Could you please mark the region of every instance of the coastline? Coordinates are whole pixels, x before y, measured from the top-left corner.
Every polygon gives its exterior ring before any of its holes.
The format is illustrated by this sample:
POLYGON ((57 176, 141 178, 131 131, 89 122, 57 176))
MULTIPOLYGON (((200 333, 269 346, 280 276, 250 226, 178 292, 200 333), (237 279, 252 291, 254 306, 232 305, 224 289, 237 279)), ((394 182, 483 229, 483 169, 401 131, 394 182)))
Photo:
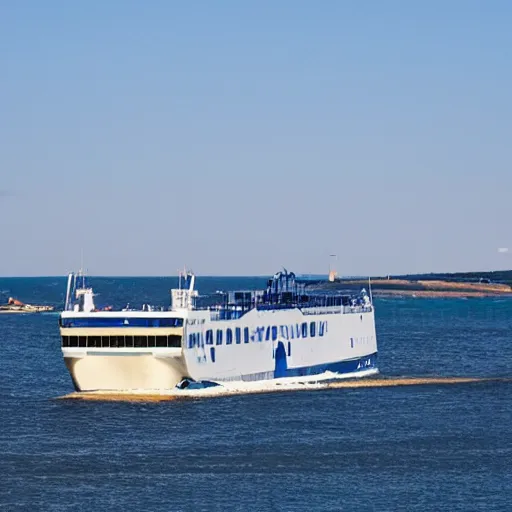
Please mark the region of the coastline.
POLYGON ((402 296, 417 298, 476 298, 497 297, 512 298, 512 291, 508 293, 489 293, 473 291, 468 291, 464 292, 458 291, 433 291, 419 290, 415 291, 409 290, 378 290, 372 290, 373 295, 376 297, 385 297, 394 298, 402 296))
POLYGON ((380 279, 370 280, 346 280, 342 279, 332 282, 316 282, 310 287, 327 291, 344 291, 363 287, 368 288, 370 281, 373 295, 379 297, 386 297, 406 296, 418 298, 473 298, 496 297, 512 297, 512 287, 506 284, 496 283, 488 283, 456 282, 440 280, 418 280, 396 279, 380 279))

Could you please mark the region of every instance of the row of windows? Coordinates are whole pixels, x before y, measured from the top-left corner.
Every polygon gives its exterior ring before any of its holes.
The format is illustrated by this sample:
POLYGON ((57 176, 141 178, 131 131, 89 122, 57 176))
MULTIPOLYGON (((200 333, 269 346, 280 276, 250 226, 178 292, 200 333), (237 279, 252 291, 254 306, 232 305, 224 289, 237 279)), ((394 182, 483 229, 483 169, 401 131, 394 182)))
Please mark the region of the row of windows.
MULTIPOLYGON (((227 346, 234 343, 238 344, 242 344, 242 338, 244 343, 249 343, 250 339, 249 332, 249 328, 247 327, 243 328, 235 328, 233 337, 233 329, 228 328, 225 332, 226 336, 225 338, 227 346)), ((214 345, 214 340, 216 345, 222 345, 223 343, 224 331, 218 328, 215 333, 215 340, 214 339, 214 331, 210 329, 205 332, 205 343, 208 345, 214 345)), ((201 333, 189 334, 189 348, 201 344, 200 341, 201 333)))
MULTIPOLYGON (((224 332, 226 345, 230 345, 234 342, 237 344, 246 343, 250 341, 276 341, 279 335, 284 339, 304 338, 308 337, 315 337, 317 333, 317 327, 316 322, 304 323, 293 326, 286 326, 288 325, 277 326, 257 327, 253 336, 251 338, 248 327, 231 329, 230 327, 224 331, 221 329, 216 329, 214 338, 214 331, 210 329, 205 332, 204 342, 207 345, 223 345, 224 332)), ((202 333, 191 333, 188 338, 188 348, 202 345, 201 341, 202 333)), ((326 322, 319 322, 318 331, 318 336, 323 336, 326 329, 326 322)))
POLYGON ((162 348, 181 348, 181 336, 177 335, 170 335, 168 336, 62 336, 62 347, 104 348, 151 348, 155 347, 162 348))

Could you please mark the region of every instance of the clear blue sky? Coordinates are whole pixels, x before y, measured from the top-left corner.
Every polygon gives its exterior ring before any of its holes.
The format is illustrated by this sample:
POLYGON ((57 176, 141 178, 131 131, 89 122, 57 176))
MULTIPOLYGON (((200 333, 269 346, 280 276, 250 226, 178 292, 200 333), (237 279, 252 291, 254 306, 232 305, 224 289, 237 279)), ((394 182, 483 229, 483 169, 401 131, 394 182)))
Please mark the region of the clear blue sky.
POLYGON ((343 275, 512 268, 512 256, 496 249, 512 245, 512 2, 495 0, 373 1, 191 1, 151 0, 26 1, 4 0, 0 5, 0 275, 60 275, 79 267, 81 247, 90 274, 131 275, 175 274, 184 263, 202 275, 270 274, 283 266, 304 273, 327 272, 329 253, 338 253, 338 269, 343 275))

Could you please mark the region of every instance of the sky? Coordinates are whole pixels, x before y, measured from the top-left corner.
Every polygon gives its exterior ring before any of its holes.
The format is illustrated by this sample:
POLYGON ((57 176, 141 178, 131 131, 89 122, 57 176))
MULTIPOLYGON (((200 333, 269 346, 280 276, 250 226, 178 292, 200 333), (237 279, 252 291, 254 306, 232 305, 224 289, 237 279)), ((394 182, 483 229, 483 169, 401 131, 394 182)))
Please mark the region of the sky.
POLYGON ((512 268, 512 253, 498 250, 512 246, 512 65, 512 3, 504 0, 431 0, 424 2, 385 0, 266 0, 250 1, 90 0, 81 3, 64 0, 6 0, 0 3, 0 276, 62 275, 79 268, 83 249, 85 268, 93 275, 173 275, 185 264, 199 275, 269 275, 283 267, 301 273, 327 273, 330 254, 337 254, 336 267, 341 276, 485 270, 512 268))

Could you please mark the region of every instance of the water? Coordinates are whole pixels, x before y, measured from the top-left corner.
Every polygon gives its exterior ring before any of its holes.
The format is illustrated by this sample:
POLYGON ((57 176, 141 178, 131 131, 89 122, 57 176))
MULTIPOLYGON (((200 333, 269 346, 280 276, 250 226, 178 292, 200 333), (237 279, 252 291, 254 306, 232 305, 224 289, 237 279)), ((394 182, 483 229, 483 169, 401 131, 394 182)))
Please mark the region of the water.
MULTIPOLYGON (((119 403, 52 400, 74 390, 59 351, 57 315, 0 315, 0 510, 78 511, 83 510, 220 511, 329 511, 338 510, 499 511, 512 510, 512 445, 510 424, 512 416, 512 384, 504 382, 376 388, 320 390, 155 403, 119 403)), ((380 369, 384 376, 443 376, 512 377, 512 300, 381 299, 376 301, 380 369)), ((165 305, 167 290, 176 284, 171 280, 155 278, 96 279, 99 301, 116 305, 150 303, 165 305)), ((62 304, 65 280, 57 278, 36 279, 0 279, 0 303, 10 295, 29 302, 62 304)), ((262 286, 265 279, 205 278, 198 281, 201 294, 240 286, 250 288, 262 286)))

